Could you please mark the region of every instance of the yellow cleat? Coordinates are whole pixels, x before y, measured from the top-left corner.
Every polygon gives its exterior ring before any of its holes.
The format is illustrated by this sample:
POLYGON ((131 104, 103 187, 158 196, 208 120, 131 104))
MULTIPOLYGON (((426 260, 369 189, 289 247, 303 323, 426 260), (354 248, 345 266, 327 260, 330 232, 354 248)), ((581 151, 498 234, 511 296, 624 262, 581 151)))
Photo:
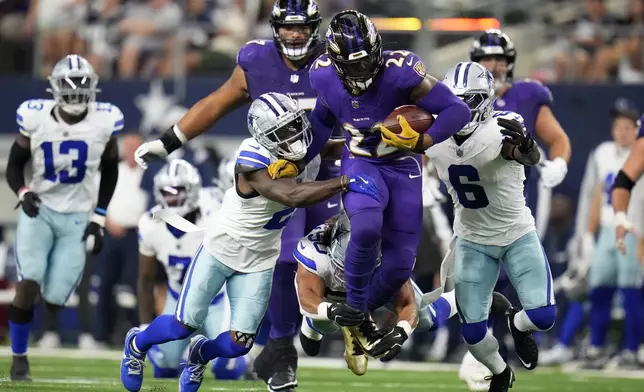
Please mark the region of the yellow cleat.
POLYGON ((375 322, 371 317, 371 314, 361 325, 353 327, 347 327, 349 331, 353 337, 359 344, 363 350, 366 354, 371 355, 370 353, 375 344, 379 342, 383 335, 378 329, 375 322))
POLYGON ((341 329, 344 337, 345 345, 344 357, 348 367, 354 374, 359 376, 363 375, 367 372, 368 362, 368 358, 360 345, 354 337, 351 334, 348 327, 342 327, 341 329))

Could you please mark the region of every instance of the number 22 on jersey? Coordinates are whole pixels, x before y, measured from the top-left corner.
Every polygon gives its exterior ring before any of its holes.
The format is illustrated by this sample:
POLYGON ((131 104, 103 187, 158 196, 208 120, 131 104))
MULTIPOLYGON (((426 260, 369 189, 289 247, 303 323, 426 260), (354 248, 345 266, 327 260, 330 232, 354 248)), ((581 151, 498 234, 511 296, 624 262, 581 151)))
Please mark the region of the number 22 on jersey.
POLYGON ((62 183, 67 184, 73 184, 81 182, 84 179, 86 171, 86 163, 88 156, 88 146, 86 142, 78 140, 67 140, 60 143, 48 141, 41 144, 41 148, 44 156, 44 178, 49 181, 54 182, 58 180, 62 183), (56 173, 56 163, 60 160, 69 160, 71 157, 71 170, 63 169, 56 173))
POLYGON ((482 186, 475 183, 480 181, 480 176, 477 169, 471 165, 451 165, 448 167, 449 181, 456 192, 460 203, 464 208, 471 209, 478 209, 487 207, 490 204, 484 188, 482 186), (463 182, 464 177, 467 182, 463 182))

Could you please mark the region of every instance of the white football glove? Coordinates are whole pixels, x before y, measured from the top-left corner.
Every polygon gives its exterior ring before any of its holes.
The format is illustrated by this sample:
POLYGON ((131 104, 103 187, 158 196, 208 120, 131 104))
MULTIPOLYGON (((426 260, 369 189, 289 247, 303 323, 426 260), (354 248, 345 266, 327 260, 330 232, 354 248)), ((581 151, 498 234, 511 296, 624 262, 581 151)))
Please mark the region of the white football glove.
POLYGON ((553 160, 549 160, 543 161, 540 165, 541 180, 544 186, 548 188, 553 188, 560 184, 564 179, 566 175, 568 170, 566 161, 562 158, 558 157, 553 160))
POLYGON ((147 169, 149 163, 158 160, 164 159, 168 156, 168 152, 165 148, 161 140, 158 139, 153 141, 145 143, 138 147, 134 154, 134 158, 138 165, 142 167, 143 169, 147 169))

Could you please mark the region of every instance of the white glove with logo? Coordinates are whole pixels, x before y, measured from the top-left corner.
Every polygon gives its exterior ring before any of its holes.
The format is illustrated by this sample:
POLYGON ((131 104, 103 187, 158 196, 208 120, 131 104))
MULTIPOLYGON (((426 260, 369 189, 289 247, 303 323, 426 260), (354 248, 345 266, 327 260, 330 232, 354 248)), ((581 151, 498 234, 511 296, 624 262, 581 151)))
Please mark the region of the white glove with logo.
POLYGON ((541 180, 545 187, 549 188, 553 188, 560 184, 564 179, 566 175, 568 170, 566 161, 562 158, 558 157, 551 161, 548 160, 544 161, 540 164, 541 168, 540 172, 541 174, 541 180))
POLYGON ((166 158, 168 153, 160 139, 158 139, 153 141, 145 143, 138 147, 134 154, 135 160, 139 166, 140 166, 144 169, 147 169, 148 163, 158 160, 166 158))

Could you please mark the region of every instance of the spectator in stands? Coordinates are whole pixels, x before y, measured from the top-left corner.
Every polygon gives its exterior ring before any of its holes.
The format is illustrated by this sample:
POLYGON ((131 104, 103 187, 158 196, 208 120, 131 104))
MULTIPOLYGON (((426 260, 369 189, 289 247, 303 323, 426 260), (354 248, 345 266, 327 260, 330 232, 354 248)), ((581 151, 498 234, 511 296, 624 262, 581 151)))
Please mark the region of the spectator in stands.
MULTIPOLYGON (((104 343, 108 342, 110 334, 114 327, 115 310, 114 303, 114 288, 117 283, 121 283, 128 288, 128 292, 133 299, 135 295, 138 273, 138 241, 137 232, 138 220, 145 211, 147 203, 147 194, 138 188, 144 171, 134 162, 134 152, 142 143, 141 137, 135 132, 122 137, 122 160, 119 166, 119 175, 114 194, 107 210, 106 219, 106 232, 103 250, 94 261, 94 275, 92 279, 92 289, 98 296, 96 304, 96 323, 94 337, 96 341, 104 343)), ((130 325, 138 325, 136 305, 128 312, 130 325)))
POLYGON ((182 9, 177 3, 171 0, 148 0, 142 4, 127 4, 124 19, 118 25, 119 32, 124 35, 123 45, 118 64, 119 77, 131 78, 140 74, 143 56, 159 57, 163 54, 168 39, 172 39, 179 30, 182 20, 182 9))
POLYGON ((24 27, 26 33, 31 34, 36 33, 41 42, 43 67, 40 74, 45 77, 50 74, 54 64, 66 55, 77 51, 79 42, 77 32, 84 23, 87 9, 85 0, 31 0, 30 6, 24 27))
POLYGON ((617 80, 623 83, 644 83, 644 68, 642 63, 644 59, 643 47, 644 43, 644 0, 630 0, 628 10, 628 16, 619 22, 619 36, 613 44, 601 49, 597 54, 595 61, 593 73, 593 80, 602 82, 607 80, 611 72, 617 73, 617 80))
POLYGON ((572 37, 572 46, 557 56, 556 61, 556 71, 558 80, 564 80, 567 73, 569 73, 580 79, 588 80, 592 79, 592 62, 597 51, 613 40, 615 36, 615 28, 618 20, 607 12, 605 4, 605 0, 585 0, 586 13, 579 19, 575 22, 572 37))
POLYGON ((81 37, 83 41, 85 57, 92 65, 96 73, 102 77, 111 76, 116 59, 119 57, 119 46, 118 46, 120 35, 118 31, 118 24, 123 13, 122 0, 94 0, 90 5, 88 9, 88 19, 87 23, 82 30, 81 37))
POLYGON ((29 8, 28 2, 21 0, 4 0, 0 2, 0 58, 4 59, 0 63, 0 73, 5 74, 10 74, 31 72, 33 67, 32 62, 33 52, 33 48, 31 32, 25 28, 26 24, 27 12, 29 8))

